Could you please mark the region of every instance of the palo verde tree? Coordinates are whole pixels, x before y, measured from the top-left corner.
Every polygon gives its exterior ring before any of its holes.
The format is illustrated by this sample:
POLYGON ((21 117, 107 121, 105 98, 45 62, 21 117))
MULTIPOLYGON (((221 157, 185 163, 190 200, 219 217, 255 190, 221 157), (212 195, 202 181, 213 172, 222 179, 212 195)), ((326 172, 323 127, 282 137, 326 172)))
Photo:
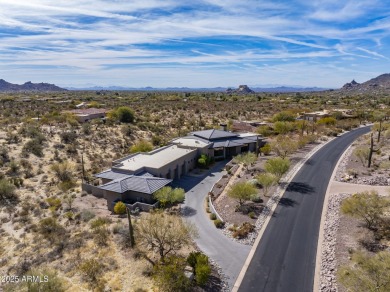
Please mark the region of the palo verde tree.
POLYGON ((240 154, 234 157, 234 160, 239 163, 244 165, 247 171, 249 168, 249 166, 256 162, 257 158, 255 153, 250 152, 246 152, 248 153, 240 154))
POLYGON ((354 253, 352 257, 353 266, 351 265, 345 265, 341 267, 338 272, 338 277, 340 281, 347 289, 347 291, 356 292, 364 291, 377 292, 385 292, 390 291, 390 252, 386 251, 381 251, 373 256, 360 252, 354 253))
POLYGON ((364 192, 357 193, 350 197, 344 200, 341 206, 341 210, 344 214, 361 219, 363 219, 366 224, 367 228, 372 229, 376 227, 384 213, 387 207, 390 206, 390 201, 388 198, 379 196, 375 190, 370 192, 366 191, 364 192))
POLYGON ((179 250, 183 247, 192 244, 192 237, 198 236, 195 226, 183 221, 180 217, 156 212, 157 213, 152 213, 148 216, 141 219, 137 224, 135 228, 136 232, 136 237, 138 246, 142 246, 153 252, 158 253, 162 262, 166 256, 179 250))
POLYGON ((253 196, 257 194, 257 190, 255 186, 252 184, 248 182, 238 182, 231 186, 232 187, 228 190, 227 195, 230 197, 237 200, 240 208, 246 201, 247 201, 251 199, 253 196))
POLYGON ((265 166, 265 170, 270 173, 276 176, 278 181, 279 181, 282 176, 289 170, 290 166, 290 160, 287 158, 276 157, 278 158, 273 158, 266 161, 265 166))
POLYGON ((184 189, 180 188, 176 188, 172 189, 171 187, 167 186, 166 186, 155 192, 153 195, 154 198, 159 201, 161 207, 165 208, 164 207, 172 205, 183 202, 185 197, 185 193, 184 189))
POLYGON ((276 140, 271 145, 272 150, 280 157, 284 159, 285 158, 289 155, 295 152, 298 148, 298 143, 290 137, 288 136, 278 136, 276 140))
POLYGON ((256 177, 258 183, 262 186, 263 190, 263 195, 266 196, 267 196, 270 188, 276 184, 278 180, 276 176, 275 175, 270 173, 265 172, 260 174, 256 177))

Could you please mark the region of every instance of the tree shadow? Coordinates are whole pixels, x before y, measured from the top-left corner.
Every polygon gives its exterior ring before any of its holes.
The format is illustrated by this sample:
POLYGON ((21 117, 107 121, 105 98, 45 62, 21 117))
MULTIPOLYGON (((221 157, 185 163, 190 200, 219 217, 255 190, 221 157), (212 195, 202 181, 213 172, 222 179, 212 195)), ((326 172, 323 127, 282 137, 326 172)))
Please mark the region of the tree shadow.
POLYGON ((186 206, 182 208, 181 209, 181 213, 183 217, 189 217, 193 216, 197 214, 197 211, 194 209, 190 207, 186 206))
POLYGON ((315 188, 305 183, 296 182, 293 182, 289 183, 285 191, 292 192, 303 194, 310 194, 315 192, 315 188))
POLYGON ((286 207, 294 207, 295 204, 296 206, 296 201, 293 200, 289 198, 282 198, 279 200, 279 204, 286 207))

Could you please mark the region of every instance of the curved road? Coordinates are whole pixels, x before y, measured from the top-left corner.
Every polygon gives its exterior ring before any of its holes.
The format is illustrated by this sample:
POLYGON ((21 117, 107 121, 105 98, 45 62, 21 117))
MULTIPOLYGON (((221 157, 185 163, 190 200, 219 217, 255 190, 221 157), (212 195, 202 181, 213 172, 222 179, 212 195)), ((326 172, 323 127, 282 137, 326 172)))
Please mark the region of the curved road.
POLYGON ((275 211, 260 241, 238 291, 243 292, 255 291, 260 292, 264 291, 275 292, 295 292, 313 291, 316 255, 317 245, 324 197, 334 168, 343 152, 356 138, 365 133, 369 132, 369 127, 364 127, 349 132, 331 141, 312 156, 302 167, 288 186, 275 211))

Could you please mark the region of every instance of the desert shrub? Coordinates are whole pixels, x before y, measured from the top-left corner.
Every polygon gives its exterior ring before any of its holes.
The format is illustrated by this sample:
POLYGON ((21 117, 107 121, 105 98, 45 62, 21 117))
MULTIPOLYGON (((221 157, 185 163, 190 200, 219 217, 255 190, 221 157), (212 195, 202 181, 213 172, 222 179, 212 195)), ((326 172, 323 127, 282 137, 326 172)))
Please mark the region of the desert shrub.
POLYGON ((153 150, 153 145, 149 142, 147 140, 141 139, 143 140, 139 140, 137 143, 130 147, 130 153, 147 152, 153 150))
POLYGON ((32 140, 27 141, 24 145, 21 152, 23 157, 29 157, 27 156, 31 153, 38 157, 42 157, 43 155, 43 146, 40 141, 41 140, 34 139, 30 139, 32 140))
POLYGON ((266 144, 262 147, 260 149, 261 153, 263 153, 265 155, 269 155, 271 152, 272 148, 270 144, 268 143, 266 144))
POLYGON ((55 218, 52 217, 41 219, 38 225, 38 231, 43 237, 51 242, 60 241, 63 236, 65 232, 65 229, 57 222, 55 218))
POLYGON ((9 182, 13 184, 15 187, 20 188, 22 185, 23 187, 23 182, 24 182, 22 178, 18 177, 11 177, 9 180, 9 182))
POLYGON ((253 196, 257 194, 257 190, 256 187, 251 184, 247 182, 238 182, 231 186, 232 187, 228 190, 227 194, 229 197, 237 200, 239 204, 239 206, 242 206, 244 202, 250 200, 253 196))
POLYGON ((248 222, 244 222, 237 230, 233 232, 233 237, 236 238, 240 239, 245 238, 249 235, 249 233, 253 232, 255 228, 256 227, 248 222))
POLYGON ((104 227, 98 227, 93 230, 94 238, 94 242, 99 246, 106 246, 109 239, 109 237, 110 233, 108 229, 104 227))
POLYGON ((159 263, 153 267, 153 278, 159 288, 163 291, 171 292, 182 291, 182 292, 189 291, 191 287, 191 282, 186 276, 184 272, 185 267, 187 263, 185 259, 177 256, 171 256, 166 259, 164 263, 159 263))
POLYGON ((92 132, 91 124, 89 123, 84 123, 82 126, 82 133, 85 135, 90 135, 92 132))
POLYGON ((5 179, 0 179, 0 206, 3 206, 12 205, 18 202, 19 200, 19 198, 15 191, 15 186, 9 182, 5 179))
POLYGON ((73 180, 73 177, 74 167, 71 163, 67 161, 64 161, 60 163, 56 163, 51 166, 51 169, 54 173, 57 178, 60 182, 68 182, 73 180))
POLYGON ((248 215, 251 219, 255 219, 256 218, 256 214, 252 211, 248 213, 248 215))
POLYGON ((171 187, 167 186, 162 188, 153 194, 153 196, 160 204, 160 206, 164 208, 164 207, 172 205, 183 202, 185 198, 185 193, 184 189, 180 188, 176 188, 172 189, 171 187))
POLYGON ((390 262, 390 253, 387 251, 381 251, 374 255, 370 255, 366 253, 358 252, 354 253, 351 258, 353 265, 343 265, 338 270, 338 279, 347 289, 347 291, 355 292, 368 291, 385 292, 390 291, 390 268, 389 270, 390 262))
POLYGON ((196 282, 198 285, 202 285, 206 284, 208 280, 211 273, 211 268, 209 262, 208 257, 200 252, 191 252, 187 258, 187 263, 193 268, 195 275, 196 282))
POLYGON ((388 198, 379 196, 375 190, 370 192, 366 191, 364 192, 357 193, 350 197, 344 200, 341 206, 341 210, 344 214, 364 220, 366 224, 367 228, 371 229, 376 228, 380 221, 385 211, 390 205, 390 201, 388 198))
POLYGON ((272 121, 275 122, 291 122, 295 121, 296 116, 293 112, 287 111, 284 111, 277 113, 273 116, 272 121))
POLYGON ((276 133, 284 135, 290 132, 294 131, 295 128, 293 123, 291 122, 290 122, 279 121, 274 123, 274 129, 276 133))
POLYGON ((96 259, 87 259, 89 260, 84 260, 78 267, 78 268, 82 275, 84 280, 88 282, 91 286, 91 287, 95 287, 98 286, 101 280, 101 274, 102 276, 104 270, 104 266, 101 262, 96 259))
POLYGON ((222 221, 218 219, 214 220, 214 224, 218 229, 219 227, 219 229, 224 227, 225 223, 222 221))
POLYGON ((381 169, 388 170, 390 169, 390 161, 384 161, 382 162, 381 162, 379 166, 381 169))
POLYGON ((103 226, 111 223, 111 220, 108 218, 99 217, 94 220, 90 222, 90 225, 92 229, 94 229, 99 228, 103 226))
POLYGON ((369 151, 370 153, 369 147, 363 146, 356 148, 353 152, 353 153, 361 162, 363 166, 366 166, 367 163, 369 158, 369 151))
POLYGON ((69 144, 75 143, 77 138, 77 133, 74 131, 65 131, 61 133, 60 136, 62 143, 69 144))
POLYGON ((120 214, 125 214, 126 212, 126 205, 122 202, 120 201, 116 203, 114 207, 114 213, 117 214, 122 215, 120 214))
POLYGON ((133 123, 135 118, 134 111, 128 107, 124 106, 120 107, 119 107, 115 110, 115 114, 119 122, 124 123, 133 123))
POLYGON ((273 133, 273 129, 268 126, 260 126, 256 129, 256 133, 261 135, 265 137, 271 136, 273 133))
POLYGON ((209 216, 211 220, 216 220, 217 218, 216 214, 215 213, 211 213, 209 216))
POLYGON ((333 117, 326 117, 319 119, 317 122, 317 124, 321 125, 332 126, 336 125, 337 120, 333 117))
POLYGON ((278 158, 273 158, 266 161, 265 166, 265 170, 270 173, 273 174, 279 179, 287 172, 290 167, 290 162, 288 158, 284 158, 276 157, 278 158))
POLYGON ((80 214, 81 220, 85 222, 87 222, 94 218, 96 215, 92 211, 86 210, 82 210, 80 214))
POLYGON ((49 209, 53 211, 57 211, 61 206, 61 204, 62 204, 60 199, 59 198, 51 197, 49 198, 47 198, 46 201, 48 203, 49 207, 49 209))

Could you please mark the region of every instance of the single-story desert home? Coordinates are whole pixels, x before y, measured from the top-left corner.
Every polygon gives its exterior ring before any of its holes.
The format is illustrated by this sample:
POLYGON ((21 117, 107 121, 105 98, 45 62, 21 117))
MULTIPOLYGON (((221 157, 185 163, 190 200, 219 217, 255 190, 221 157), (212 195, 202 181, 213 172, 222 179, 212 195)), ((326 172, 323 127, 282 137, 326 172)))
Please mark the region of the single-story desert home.
POLYGON ((101 119, 106 117, 107 109, 89 108, 78 108, 80 109, 76 109, 68 111, 66 112, 72 113, 80 123, 88 122, 89 121, 93 119, 101 119))
POLYGON ((251 133, 234 133, 222 130, 211 129, 202 131, 192 132, 190 135, 172 140, 169 145, 151 151, 132 154, 112 162, 112 167, 94 176, 100 180, 101 184, 97 186, 92 186, 87 184, 83 184, 83 189, 97 196, 106 198, 108 209, 113 210, 114 203, 119 200, 133 204, 137 203, 139 207, 143 208, 147 205, 154 204, 153 193, 165 186, 170 184, 174 179, 179 179, 190 171, 196 167, 197 161, 200 155, 204 154, 215 159, 225 159, 241 153, 250 151, 255 152, 257 147, 261 147, 264 143, 262 139, 259 135, 251 133))

